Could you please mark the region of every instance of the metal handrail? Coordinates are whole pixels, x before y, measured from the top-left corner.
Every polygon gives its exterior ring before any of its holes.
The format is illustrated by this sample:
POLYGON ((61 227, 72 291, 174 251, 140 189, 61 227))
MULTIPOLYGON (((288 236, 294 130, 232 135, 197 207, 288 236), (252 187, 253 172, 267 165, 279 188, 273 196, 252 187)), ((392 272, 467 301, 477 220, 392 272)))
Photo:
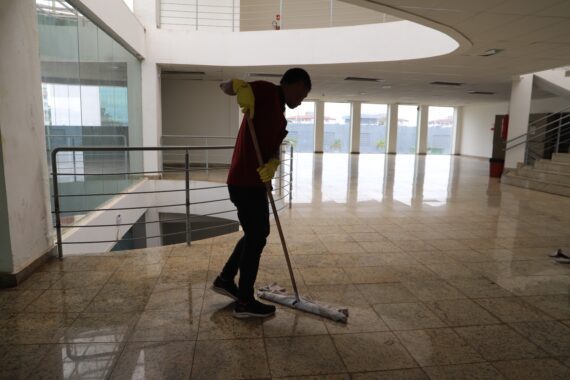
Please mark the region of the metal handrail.
MULTIPOLYGON (((532 134, 532 137, 529 138, 523 141, 511 146, 508 147, 504 150, 509 150, 518 146, 525 144, 529 141, 538 137, 546 135, 547 133, 551 133, 558 130, 567 125, 570 125, 570 120, 569 122, 565 122, 565 123, 558 126, 557 128, 542 132, 543 133, 537 134, 532 134)), ((507 141, 507 145, 510 141, 511 142, 517 138, 507 141)), ((561 117, 560 119, 555 120, 556 122, 560 122, 561 117)), ((525 134, 518 137, 522 137, 528 134, 525 134)))
MULTIPOLYGON (((570 114, 562 112, 570 108, 570 106, 564 108, 560 111, 550 114, 536 121, 542 121, 554 115, 559 115, 559 117, 546 123, 539 128, 539 133, 535 130, 516 137, 507 141, 505 151, 507 151, 522 145, 526 146, 524 160, 524 164, 529 165, 538 159, 542 158, 550 152, 559 152, 561 145, 569 142, 570 138, 566 138, 570 131, 563 131, 563 129, 570 125, 570 114), (535 151, 536 147, 531 144, 540 143, 540 152, 535 151), (557 137, 554 143, 550 137, 557 137), (552 124, 558 124, 556 127, 552 128, 552 124), (549 136, 548 140, 545 136, 549 136), (516 141, 516 144, 511 144, 516 141)), ((534 122, 529 124, 530 129, 534 122)))
MULTIPOLYGON (((162 220, 127 223, 121 223, 118 219, 116 224, 101 224, 84 226, 74 224, 62 225, 61 214, 87 213, 95 211, 102 211, 133 210, 151 208, 160 208, 186 206, 186 214, 184 218, 168 220, 186 221, 186 231, 174 234, 179 235, 185 233, 187 245, 191 243, 191 233, 190 224, 191 220, 199 216, 190 216, 190 206, 195 205, 226 201, 230 198, 190 202, 190 191, 206 190, 216 188, 221 188, 226 186, 206 186, 190 189, 190 164, 189 155, 191 151, 212 150, 221 150, 234 149, 233 145, 218 145, 214 146, 172 146, 150 147, 119 147, 115 146, 99 147, 88 146, 84 147, 63 147, 55 148, 51 153, 53 188, 54 210, 58 254, 59 258, 63 258, 63 244, 109 243, 130 240, 135 240, 156 238, 167 235, 137 237, 132 239, 123 238, 119 239, 118 231, 116 240, 105 240, 89 242, 81 241, 62 242, 62 228, 66 229, 90 227, 108 227, 131 226, 138 224, 147 224, 163 222, 162 220), (177 190, 137 191, 130 192, 126 191, 79 194, 60 194, 58 177, 69 175, 69 173, 59 173, 57 157, 62 152, 133 152, 136 151, 167 151, 171 152, 183 151, 185 156, 185 164, 182 170, 137 171, 136 174, 142 175, 169 172, 185 172, 185 188, 177 190), (160 193, 181 192, 185 191, 186 201, 182 203, 167 204, 139 207, 128 207, 106 208, 99 206, 94 209, 61 210, 60 199, 66 197, 91 196, 109 196, 160 193)), ((289 198, 289 209, 292 205, 292 173, 293 145, 286 141, 281 145, 289 148, 281 150, 283 161, 287 161, 288 165, 282 165, 280 170, 275 177, 276 185, 273 191, 278 194, 279 200, 289 198), (290 173, 285 173, 285 168, 289 168, 290 173), (289 181, 285 178, 289 174, 289 181)), ((127 171, 123 173, 82 173, 82 175, 116 176, 120 174, 132 175, 136 173, 127 171)), ((201 214, 199 217, 223 214, 234 211, 233 209, 201 214)), ((222 226, 210 226, 199 229, 218 228, 222 226)), ((284 202, 279 211, 286 207, 284 202)))
MULTIPOLYGON (((543 117, 539 119, 533 121, 528 124, 528 128, 530 129, 530 127, 536 123, 554 115, 559 114, 560 114, 566 110, 570 110, 570 106, 568 106, 558 111, 550 113, 543 117)), ((524 137, 530 134, 530 132, 525 133, 506 141, 506 144, 524 137)), ((561 117, 546 124, 541 127, 541 128, 545 128, 549 125, 553 123, 558 122, 560 118, 564 117, 562 115, 561 117)), ((537 131, 533 131, 533 133, 531 134, 533 134, 537 131)))

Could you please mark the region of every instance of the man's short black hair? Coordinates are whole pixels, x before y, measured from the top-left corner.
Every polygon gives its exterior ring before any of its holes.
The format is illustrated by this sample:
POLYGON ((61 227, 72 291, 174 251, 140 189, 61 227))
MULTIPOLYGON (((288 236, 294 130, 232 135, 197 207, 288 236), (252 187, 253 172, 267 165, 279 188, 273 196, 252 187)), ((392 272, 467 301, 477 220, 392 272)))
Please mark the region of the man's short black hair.
POLYGON ((281 79, 280 84, 293 84, 299 82, 303 82, 307 91, 310 91, 312 86, 310 77, 308 73, 304 69, 300 68, 294 68, 287 70, 281 79))

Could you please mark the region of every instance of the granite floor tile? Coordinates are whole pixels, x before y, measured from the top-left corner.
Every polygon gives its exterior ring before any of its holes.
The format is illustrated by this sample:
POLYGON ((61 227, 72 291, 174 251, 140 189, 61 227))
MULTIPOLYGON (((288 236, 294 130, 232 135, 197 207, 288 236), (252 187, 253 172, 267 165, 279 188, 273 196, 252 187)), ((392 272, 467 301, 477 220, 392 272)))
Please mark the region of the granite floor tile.
POLYGON ((324 335, 319 336, 288 337, 270 338, 266 338, 265 343, 271 375, 275 377, 295 376, 320 375, 346 372, 346 368, 330 336, 324 335))
POLYGON ((384 370, 410 368, 417 367, 417 364, 400 343, 394 334, 389 332, 376 332, 372 333, 333 335, 335 344, 347 368, 351 372, 374 371, 384 370))
POLYGON ((494 362, 493 366, 497 368, 508 380, 533 380, 537 379, 564 380, 570 378, 570 369, 553 359, 527 359, 525 360, 518 360, 494 362))
POLYGON ((519 334, 514 331, 511 327, 504 325, 490 325, 486 326, 475 326, 454 328, 454 330, 486 360, 506 360, 530 358, 543 357, 548 355, 548 354, 519 334))
POLYGON ((500 298, 478 299, 474 301, 476 302, 498 318, 505 322, 511 322, 534 321, 545 320, 552 319, 548 315, 528 304, 518 297, 508 297, 504 298, 500 298))
POLYGON ((422 367, 429 366, 480 362, 485 361, 479 354, 451 329, 444 328, 442 329, 432 329, 408 331, 399 331, 395 333, 402 343, 415 359, 422 367))
POLYGON ((382 284, 355 284, 356 287, 370 304, 391 303, 400 303, 417 301, 416 296, 400 283, 384 283, 382 284))
POLYGON ((555 321, 539 321, 535 322, 519 322, 510 324, 517 332, 549 353, 554 356, 570 356, 570 328, 559 322, 555 321))
POLYGON ((411 369, 395 370, 382 371, 378 371, 361 373, 352 373, 352 380, 428 380, 429 378, 422 369, 416 368, 411 369))
POLYGON ((466 297, 463 294, 453 287, 445 280, 428 280, 412 281, 406 280, 401 284, 407 289, 416 296, 419 300, 426 301, 432 301, 450 299, 461 299, 466 297))
POLYGON ((501 322, 498 319, 494 317, 487 311, 476 303, 467 299, 459 299, 455 300, 427 301, 423 303, 448 326, 463 326, 474 325, 497 324, 501 322))
POLYGON ((198 333, 198 328, 199 316, 187 311, 173 311, 169 312, 163 311, 144 311, 141 315, 129 340, 133 342, 150 341, 167 341, 190 340, 195 340, 198 333))
POLYGON ((155 379, 186 379, 190 378, 192 368, 195 342, 182 341, 184 342, 140 342, 127 344, 112 372, 111 379, 117 379, 117 380, 138 378, 155 379))
POLYGON ((67 328, 63 337, 60 341, 71 343, 101 343, 126 342, 133 330, 136 323, 140 316, 138 313, 129 313, 109 312, 107 313, 81 313, 73 322, 69 328, 67 328))
POLYGON ((445 323, 432 312, 424 305, 420 303, 398 303, 396 304, 380 304, 374 305, 374 309, 392 330, 404 330, 428 328, 433 328, 446 327, 445 323))
POLYGON ((505 380, 506 378, 494 367, 489 363, 474 363, 472 364, 465 364, 429 367, 424 368, 424 370, 429 376, 430 380, 505 380))

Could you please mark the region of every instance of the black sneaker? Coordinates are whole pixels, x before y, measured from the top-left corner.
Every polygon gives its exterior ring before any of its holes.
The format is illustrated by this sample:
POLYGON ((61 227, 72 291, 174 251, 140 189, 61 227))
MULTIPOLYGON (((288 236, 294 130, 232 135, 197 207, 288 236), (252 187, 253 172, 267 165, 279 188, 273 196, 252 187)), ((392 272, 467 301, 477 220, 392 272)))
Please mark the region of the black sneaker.
POLYGON ((212 289, 213 290, 218 293, 227 296, 231 298, 235 301, 238 300, 238 288, 232 279, 232 281, 225 281, 218 275, 213 284, 212 289))
POLYGON ((262 303, 256 300, 252 300, 246 304, 242 304, 238 302, 235 307, 233 314, 234 317, 238 318, 261 317, 268 317, 274 315, 276 310, 275 306, 262 303))

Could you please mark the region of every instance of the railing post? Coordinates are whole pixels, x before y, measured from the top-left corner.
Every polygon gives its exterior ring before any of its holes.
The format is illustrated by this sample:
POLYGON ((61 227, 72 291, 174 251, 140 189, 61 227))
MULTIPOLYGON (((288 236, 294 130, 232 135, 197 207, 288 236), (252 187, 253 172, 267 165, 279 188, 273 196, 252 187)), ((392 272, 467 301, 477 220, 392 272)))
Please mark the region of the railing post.
POLYGON ((185 190, 186 198, 186 239, 187 245, 191 245, 191 237, 190 214, 190 191, 189 168, 189 152, 187 149, 185 152, 185 190))
POLYGON ((290 171, 289 190, 289 208, 292 208, 292 192, 293 172, 293 146, 291 143, 290 150, 290 171))
POLYGON ((57 240, 58 258, 61 259, 63 258, 62 242, 61 225, 60 211, 59 196, 58 182, 57 161, 57 148, 51 152, 52 166, 53 189, 54 201, 54 206, 56 229, 57 240))
POLYGON ((280 29, 284 29, 284 23, 283 6, 283 0, 280 0, 280 8, 279 12, 280 18, 280 29))
POLYGON ((557 135, 557 140, 555 149, 556 153, 559 153, 560 140, 562 127, 562 117, 563 119, 562 113, 559 120, 559 123, 557 135))
MULTIPOLYGON (((209 168, 209 149, 205 149, 206 159, 206 170, 210 169, 209 168)), ((208 145, 208 137, 206 137, 206 148, 208 145)))
POLYGON ((232 0, 232 32, 236 31, 235 30, 235 0, 232 0))

